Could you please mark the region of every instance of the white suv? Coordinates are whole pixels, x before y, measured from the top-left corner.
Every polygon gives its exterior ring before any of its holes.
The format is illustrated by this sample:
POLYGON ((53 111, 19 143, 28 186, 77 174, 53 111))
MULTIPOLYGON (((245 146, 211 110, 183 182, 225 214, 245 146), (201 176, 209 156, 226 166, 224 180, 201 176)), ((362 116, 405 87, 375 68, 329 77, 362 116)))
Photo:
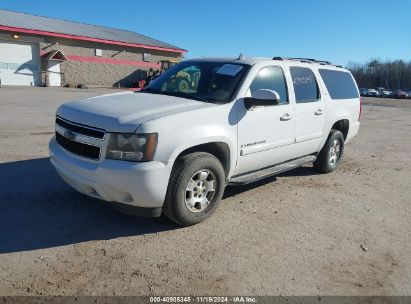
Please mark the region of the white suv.
POLYGON ((133 206, 133 210, 144 216, 160 216, 162 212, 180 225, 191 225, 207 219, 217 207, 222 197, 226 185, 241 185, 265 178, 310 162, 321 172, 330 172, 336 169, 343 155, 344 145, 356 135, 359 129, 361 108, 358 87, 349 71, 326 62, 309 59, 288 59, 277 57, 270 59, 253 58, 248 59, 241 56, 237 59, 218 58, 187 60, 169 69, 142 91, 119 93, 66 103, 57 110, 56 132, 49 145, 52 164, 67 183, 84 194, 124 206, 133 206))

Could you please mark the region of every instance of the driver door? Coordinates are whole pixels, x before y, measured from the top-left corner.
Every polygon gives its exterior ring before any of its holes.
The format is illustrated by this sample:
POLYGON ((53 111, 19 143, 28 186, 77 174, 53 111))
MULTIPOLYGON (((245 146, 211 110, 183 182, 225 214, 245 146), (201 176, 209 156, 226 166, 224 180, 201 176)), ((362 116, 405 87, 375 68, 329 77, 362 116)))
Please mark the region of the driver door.
POLYGON ((267 89, 275 91, 279 94, 280 98, 278 105, 253 108, 245 112, 244 117, 241 118, 238 124, 238 147, 239 155, 235 175, 241 174, 267 167, 283 162, 291 158, 295 141, 295 121, 294 104, 291 104, 288 94, 289 90, 283 68, 279 66, 266 66, 259 71, 254 78, 246 95, 246 97, 252 96, 253 92, 262 89, 267 89))

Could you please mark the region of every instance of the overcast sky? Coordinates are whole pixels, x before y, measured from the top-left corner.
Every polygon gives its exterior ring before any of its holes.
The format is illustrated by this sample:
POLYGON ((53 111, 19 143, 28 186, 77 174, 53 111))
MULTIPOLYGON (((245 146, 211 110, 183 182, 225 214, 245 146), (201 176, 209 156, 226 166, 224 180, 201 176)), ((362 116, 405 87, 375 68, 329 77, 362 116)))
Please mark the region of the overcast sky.
POLYGON ((295 1, 253 0, 160 0, 150 1, 74 0, 66 1, 0 0, 0 8, 26 13, 124 29, 138 32, 178 46, 188 50, 187 58, 207 56, 236 56, 240 53, 250 56, 263 56, 306 57, 326 60, 345 65, 350 61, 364 62, 371 58, 411 60, 411 1, 407 0, 363 0, 349 0, 339 1, 325 0, 295 1))

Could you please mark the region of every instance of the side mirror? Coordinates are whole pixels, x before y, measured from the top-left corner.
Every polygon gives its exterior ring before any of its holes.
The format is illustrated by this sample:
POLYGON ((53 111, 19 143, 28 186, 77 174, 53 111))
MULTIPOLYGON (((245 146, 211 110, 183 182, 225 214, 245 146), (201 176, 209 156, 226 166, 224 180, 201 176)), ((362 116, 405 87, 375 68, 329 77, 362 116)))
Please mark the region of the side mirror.
POLYGON ((252 97, 245 97, 244 100, 244 104, 248 111, 249 110, 254 107, 274 106, 279 104, 280 97, 278 93, 275 91, 267 89, 260 89, 255 91, 252 95, 252 97))

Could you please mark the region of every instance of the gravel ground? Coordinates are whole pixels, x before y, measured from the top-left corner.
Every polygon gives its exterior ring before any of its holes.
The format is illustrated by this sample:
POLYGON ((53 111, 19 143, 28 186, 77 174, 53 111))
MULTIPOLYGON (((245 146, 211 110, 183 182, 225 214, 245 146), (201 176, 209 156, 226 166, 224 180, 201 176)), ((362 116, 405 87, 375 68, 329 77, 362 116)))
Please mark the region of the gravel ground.
POLYGON ((47 143, 53 132, 54 112, 63 101, 115 91, 111 89, 0 88, 0 295, 266 295, 411 295, 411 209, 410 205, 411 189, 411 101, 364 99, 362 125, 359 135, 346 147, 344 161, 336 172, 324 175, 307 166, 246 187, 228 188, 218 211, 207 221, 189 228, 179 228, 165 219, 142 219, 121 214, 113 210, 103 202, 83 196, 64 184, 53 170, 48 160, 47 143))

